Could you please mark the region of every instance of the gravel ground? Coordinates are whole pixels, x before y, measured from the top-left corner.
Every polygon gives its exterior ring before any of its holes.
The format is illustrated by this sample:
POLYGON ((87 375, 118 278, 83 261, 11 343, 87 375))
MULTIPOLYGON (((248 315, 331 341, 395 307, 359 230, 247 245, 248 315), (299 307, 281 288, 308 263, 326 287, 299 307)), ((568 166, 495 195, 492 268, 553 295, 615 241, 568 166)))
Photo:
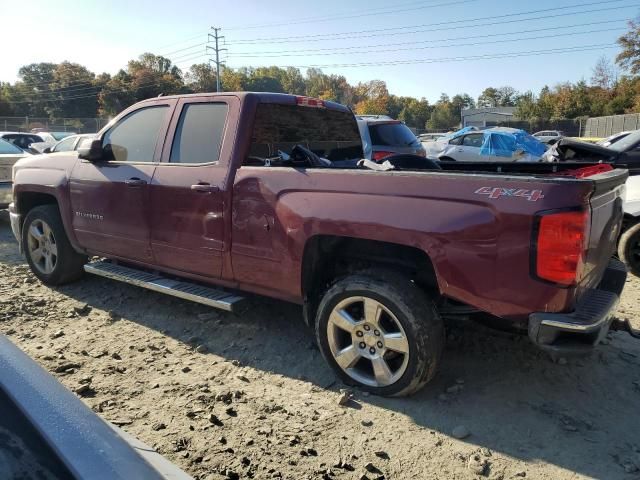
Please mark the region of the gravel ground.
MULTIPOLYGON (((299 307, 264 299, 256 300, 250 310, 240 317, 89 275, 83 281, 54 290, 43 286, 31 274, 19 254, 7 224, 0 222, 0 330, 69 388, 75 391, 95 412, 144 441, 197 478, 378 479, 449 479, 494 478, 574 479, 579 478, 640 479, 640 343, 623 333, 615 333, 589 357, 553 362, 521 336, 495 332, 473 323, 450 327, 445 357, 437 378, 417 395, 403 399, 376 398, 355 390, 346 404, 341 406, 342 389, 315 346, 312 333, 302 324, 299 307)), ((628 281, 618 315, 632 319, 640 329, 640 281, 636 277, 628 281)))

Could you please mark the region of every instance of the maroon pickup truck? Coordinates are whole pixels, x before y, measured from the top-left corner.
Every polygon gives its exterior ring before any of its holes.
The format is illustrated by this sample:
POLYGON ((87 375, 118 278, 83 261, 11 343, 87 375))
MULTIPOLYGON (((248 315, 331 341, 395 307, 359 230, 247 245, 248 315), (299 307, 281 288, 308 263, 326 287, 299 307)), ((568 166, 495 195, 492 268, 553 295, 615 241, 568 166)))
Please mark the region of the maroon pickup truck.
POLYGON ((14 190, 10 214, 13 229, 34 274, 45 284, 57 285, 77 279, 88 272, 232 311, 244 302, 247 294, 257 294, 302 304, 305 321, 315 329, 318 344, 326 360, 345 381, 380 395, 404 395, 416 391, 434 376, 442 354, 446 320, 453 316, 492 315, 526 332, 534 343, 555 353, 590 349, 607 333, 627 272, 612 256, 621 226, 625 170, 613 170, 577 179, 570 164, 437 163, 420 157, 395 156, 382 166, 362 160, 362 145, 355 117, 346 106, 309 98, 267 93, 227 93, 163 97, 146 100, 127 109, 78 151, 21 159, 13 170, 14 190))

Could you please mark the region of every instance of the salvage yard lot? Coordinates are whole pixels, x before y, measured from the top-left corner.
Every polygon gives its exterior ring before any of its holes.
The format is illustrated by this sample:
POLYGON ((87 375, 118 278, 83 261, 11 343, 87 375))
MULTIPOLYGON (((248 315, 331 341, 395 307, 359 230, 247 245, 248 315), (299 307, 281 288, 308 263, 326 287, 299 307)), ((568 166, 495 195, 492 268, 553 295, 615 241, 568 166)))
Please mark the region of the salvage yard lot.
MULTIPOLYGON (((196 478, 343 478, 348 479, 473 478, 481 474, 492 479, 523 478, 640 478, 640 342, 617 332, 590 357, 553 362, 522 337, 490 331, 478 325, 456 325, 449 329, 444 361, 437 379, 413 397, 402 399, 379 398, 356 391, 345 406, 339 404, 341 386, 322 359, 297 307, 267 299, 256 299, 247 313, 237 316, 97 277, 57 289, 44 288, 29 271, 5 222, 0 222, 0 330, 69 388, 77 392, 92 409, 149 444, 196 478), (452 432, 462 426, 471 434, 462 440, 454 439, 452 432)), ((619 313, 640 328, 640 281, 636 277, 628 281, 619 313)))

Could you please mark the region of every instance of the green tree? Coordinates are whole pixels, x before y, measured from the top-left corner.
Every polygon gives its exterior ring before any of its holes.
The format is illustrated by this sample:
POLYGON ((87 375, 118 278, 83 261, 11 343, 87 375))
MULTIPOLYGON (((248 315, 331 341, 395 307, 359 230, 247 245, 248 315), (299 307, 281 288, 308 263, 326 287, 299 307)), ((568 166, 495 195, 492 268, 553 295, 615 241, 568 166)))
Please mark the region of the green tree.
POLYGON ((629 31, 618 39, 617 42, 623 50, 616 56, 616 62, 623 68, 627 70, 634 75, 640 74, 640 17, 634 21, 634 20, 628 22, 629 31))
POLYGON ((206 92, 215 92, 217 87, 216 82, 216 71, 209 63, 199 63, 191 66, 185 75, 185 83, 192 91, 197 93, 206 92))
POLYGON ((427 123, 427 128, 434 129, 448 130, 457 128, 460 124, 460 111, 456 109, 448 96, 443 93, 435 106, 427 123))

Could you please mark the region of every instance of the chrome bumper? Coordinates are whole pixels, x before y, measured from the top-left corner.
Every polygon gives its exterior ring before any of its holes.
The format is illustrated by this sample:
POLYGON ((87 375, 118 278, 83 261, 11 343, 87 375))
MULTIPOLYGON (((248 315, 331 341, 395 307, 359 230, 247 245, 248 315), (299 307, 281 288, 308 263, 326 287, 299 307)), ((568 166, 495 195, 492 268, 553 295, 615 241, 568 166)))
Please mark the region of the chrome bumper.
POLYGON ((20 251, 22 253, 21 234, 21 216, 15 211, 15 207, 13 203, 9 205, 9 213, 11 228, 14 235, 19 245, 20 251))
POLYGON ((586 292, 580 300, 575 311, 571 313, 535 313, 530 315, 528 333, 532 342, 543 349, 563 353, 568 353, 585 351, 599 343, 608 332, 626 280, 627 272, 625 265, 617 260, 611 259, 599 286, 586 292))

